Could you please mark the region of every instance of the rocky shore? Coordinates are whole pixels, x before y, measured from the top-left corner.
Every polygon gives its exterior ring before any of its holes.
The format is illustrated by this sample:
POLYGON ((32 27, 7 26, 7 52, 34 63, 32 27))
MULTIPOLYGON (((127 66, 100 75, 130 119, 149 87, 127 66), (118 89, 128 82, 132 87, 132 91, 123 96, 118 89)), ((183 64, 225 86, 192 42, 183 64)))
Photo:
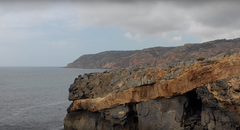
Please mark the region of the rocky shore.
POLYGON ((117 69, 100 73, 96 73, 86 74, 75 79, 74 83, 69 87, 69 99, 72 103, 67 110, 67 114, 64 120, 64 129, 67 130, 240 130, 240 55, 235 54, 231 56, 224 56, 221 58, 211 58, 200 61, 193 60, 193 61, 176 62, 153 67, 145 67, 133 66, 126 69, 117 69))

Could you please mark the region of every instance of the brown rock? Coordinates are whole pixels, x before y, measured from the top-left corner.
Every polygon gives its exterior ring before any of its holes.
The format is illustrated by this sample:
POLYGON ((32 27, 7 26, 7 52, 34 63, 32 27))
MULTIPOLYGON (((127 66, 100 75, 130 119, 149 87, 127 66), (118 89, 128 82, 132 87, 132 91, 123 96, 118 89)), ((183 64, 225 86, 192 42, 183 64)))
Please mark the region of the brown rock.
MULTIPOLYGON (((101 95, 107 95, 104 97, 98 97, 91 99, 86 99, 74 100, 72 107, 69 108, 68 111, 74 111, 84 109, 91 111, 99 111, 105 109, 114 107, 123 104, 133 102, 141 102, 163 97, 168 98, 181 94, 181 95, 198 87, 211 82, 215 82, 218 79, 223 79, 229 77, 238 75, 240 71, 240 56, 233 56, 235 57, 219 59, 217 63, 215 63, 204 66, 200 63, 197 63, 188 67, 189 71, 183 73, 179 76, 175 78, 162 83, 155 78, 155 84, 142 87, 138 87, 132 86, 132 88, 127 89, 122 92, 105 94, 111 90, 111 88, 107 90, 107 86, 101 94, 101 95)), ((158 71, 152 75, 155 76, 162 75, 161 71, 158 71)), ((133 78, 137 77, 133 74, 133 78)), ((109 79, 105 82, 110 82, 109 79)), ((152 69, 147 69, 150 70, 152 69)))
POLYGON ((187 66, 164 66, 143 68, 133 67, 123 70, 114 70, 107 72, 90 74, 82 77, 80 75, 71 86, 69 90, 69 98, 73 101, 68 109, 68 113, 64 121, 65 130, 78 130, 82 129, 105 130, 166 130, 182 130, 198 130, 202 129, 211 130, 235 130, 240 128, 240 93, 239 89, 240 79, 240 55, 235 56, 228 57, 207 61, 197 62, 187 66))
POLYGON ((186 44, 182 46, 174 47, 159 47, 149 48, 141 50, 131 51, 108 51, 95 54, 83 55, 73 62, 67 65, 66 67, 73 68, 102 68, 106 69, 109 68, 113 69, 122 68, 126 68, 133 65, 148 66, 154 66, 162 64, 168 62, 172 62, 172 64, 183 64, 188 65, 193 63, 196 59, 204 57, 204 58, 209 57, 226 57, 233 53, 240 51, 240 42, 239 38, 235 39, 227 40, 225 39, 217 40, 200 44, 186 44))

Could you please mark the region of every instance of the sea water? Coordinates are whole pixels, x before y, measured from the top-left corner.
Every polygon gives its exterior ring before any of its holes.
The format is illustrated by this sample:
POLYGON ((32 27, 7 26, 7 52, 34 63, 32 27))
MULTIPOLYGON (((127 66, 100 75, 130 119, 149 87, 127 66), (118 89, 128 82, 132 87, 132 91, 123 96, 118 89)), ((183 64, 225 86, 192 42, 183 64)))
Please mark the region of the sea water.
POLYGON ((68 99, 68 89, 70 85, 78 75, 86 73, 99 72, 105 71, 101 69, 80 69, 53 67, 0 67, 0 130, 59 130, 63 129, 63 121, 66 114, 67 114, 66 109, 71 103, 68 99))

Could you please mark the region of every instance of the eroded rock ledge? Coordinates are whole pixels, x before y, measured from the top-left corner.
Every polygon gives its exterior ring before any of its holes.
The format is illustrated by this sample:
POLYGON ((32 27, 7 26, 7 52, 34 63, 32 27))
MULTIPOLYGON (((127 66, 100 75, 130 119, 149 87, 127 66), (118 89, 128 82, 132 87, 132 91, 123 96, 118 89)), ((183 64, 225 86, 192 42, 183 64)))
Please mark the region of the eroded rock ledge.
POLYGON ((190 130, 206 129, 213 130, 213 129, 222 130, 240 129, 240 71, 240 55, 230 57, 197 62, 190 65, 172 66, 163 66, 144 68, 140 68, 136 66, 125 69, 108 71, 101 73, 86 74, 75 79, 75 82, 69 87, 69 100, 73 101, 68 109, 68 113, 64 121, 64 125, 66 130, 84 129, 88 130, 128 129, 126 130, 145 130, 158 129, 166 130, 175 129, 179 130, 183 129, 190 130))

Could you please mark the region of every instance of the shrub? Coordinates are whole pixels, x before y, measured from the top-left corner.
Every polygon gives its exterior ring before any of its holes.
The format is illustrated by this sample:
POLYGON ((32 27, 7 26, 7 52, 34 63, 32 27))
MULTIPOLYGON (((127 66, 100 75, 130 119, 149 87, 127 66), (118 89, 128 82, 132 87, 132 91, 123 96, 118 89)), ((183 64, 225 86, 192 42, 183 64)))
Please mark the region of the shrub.
POLYGON ((195 60, 197 60, 198 61, 202 61, 206 59, 202 57, 195 60))
POLYGON ((230 56, 232 54, 225 54, 224 57, 230 56))

